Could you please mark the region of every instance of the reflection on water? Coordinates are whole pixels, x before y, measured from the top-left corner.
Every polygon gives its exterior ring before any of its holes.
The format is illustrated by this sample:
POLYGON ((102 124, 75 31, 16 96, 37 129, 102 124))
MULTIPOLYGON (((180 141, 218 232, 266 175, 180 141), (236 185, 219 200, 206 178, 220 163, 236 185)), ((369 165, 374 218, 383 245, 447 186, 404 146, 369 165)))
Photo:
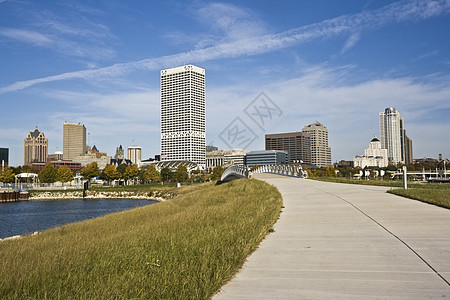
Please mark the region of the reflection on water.
POLYGON ((158 202, 153 200, 127 199, 77 199, 73 200, 30 201, 0 203, 0 238, 3 238, 16 235, 22 235, 37 231, 41 231, 58 226, 101 216, 111 213, 130 209, 136 207, 152 204, 158 202))

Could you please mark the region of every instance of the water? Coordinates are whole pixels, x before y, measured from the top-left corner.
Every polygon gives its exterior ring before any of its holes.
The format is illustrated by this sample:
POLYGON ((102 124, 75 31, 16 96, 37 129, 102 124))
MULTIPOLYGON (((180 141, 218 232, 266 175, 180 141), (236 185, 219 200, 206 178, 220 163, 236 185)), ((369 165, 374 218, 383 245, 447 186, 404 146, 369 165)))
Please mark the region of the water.
POLYGON ((41 231, 66 224, 93 218, 102 216, 111 213, 117 212, 155 203, 158 201, 151 200, 129 199, 76 199, 74 200, 29 201, 0 203, 0 238, 10 237, 16 235, 23 235, 37 231, 41 231))

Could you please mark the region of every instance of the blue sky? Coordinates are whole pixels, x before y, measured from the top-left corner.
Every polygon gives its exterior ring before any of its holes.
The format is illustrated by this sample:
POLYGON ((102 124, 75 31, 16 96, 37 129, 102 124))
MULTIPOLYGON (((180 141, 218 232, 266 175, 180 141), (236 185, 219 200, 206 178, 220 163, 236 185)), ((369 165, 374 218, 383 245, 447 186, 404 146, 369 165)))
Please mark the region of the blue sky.
POLYGON ((233 143, 221 134, 238 118, 257 138, 245 148, 249 150, 264 149, 264 133, 298 131, 316 120, 328 127, 333 162, 363 154, 374 134, 379 135, 378 114, 387 107, 394 106, 405 119, 407 134, 413 141, 414 158, 443 156, 450 159, 450 39, 447 32, 450 27, 450 0, 406 1, 369 0, 323 1, 272 1, 266 0, 214 2, 200 1, 50 1, 0 0, 0 147, 10 148, 10 165, 23 165, 23 138, 37 125, 49 140, 49 154, 62 149, 62 127, 64 121, 85 124, 89 133, 89 144, 113 156, 117 146, 140 145, 145 159, 160 152, 159 82, 160 70, 186 64, 193 64, 206 69, 207 117, 207 143, 223 148, 233 143), (279 113, 270 116, 262 127, 255 123, 247 109, 262 92, 279 108, 279 113))

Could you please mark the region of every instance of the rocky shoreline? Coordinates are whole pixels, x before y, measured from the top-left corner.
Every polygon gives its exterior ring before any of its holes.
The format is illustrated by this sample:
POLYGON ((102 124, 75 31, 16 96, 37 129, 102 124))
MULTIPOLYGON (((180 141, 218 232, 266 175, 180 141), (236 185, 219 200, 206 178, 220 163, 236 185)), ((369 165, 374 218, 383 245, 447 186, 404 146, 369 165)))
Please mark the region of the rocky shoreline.
MULTIPOLYGON (((159 201, 165 201, 176 196, 175 194, 171 193, 164 193, 160 191, 141 192, 119 191, 86 191, 85 199, 116 199, 120 198, 133 199, 154 200, 159 201)), ((30 194, 29 200, 45 200, 68 199, 79 199, 83 198, 83 191, 63 191, 57 192, 45 191, 47 192, 31 193, 30 194)))

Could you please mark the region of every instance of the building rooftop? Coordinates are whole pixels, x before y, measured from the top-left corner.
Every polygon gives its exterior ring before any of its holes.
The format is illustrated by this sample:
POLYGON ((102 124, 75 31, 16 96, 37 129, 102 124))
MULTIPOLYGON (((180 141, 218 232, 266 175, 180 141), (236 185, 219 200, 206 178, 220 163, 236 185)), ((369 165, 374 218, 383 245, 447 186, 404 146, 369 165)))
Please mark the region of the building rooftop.
POLYGON ((38 127, 36 126, 34 131, 32 132, 30 132, 30 133, 33 138, 37 138, 39 136, 40 132, 38 129, 38 127))

